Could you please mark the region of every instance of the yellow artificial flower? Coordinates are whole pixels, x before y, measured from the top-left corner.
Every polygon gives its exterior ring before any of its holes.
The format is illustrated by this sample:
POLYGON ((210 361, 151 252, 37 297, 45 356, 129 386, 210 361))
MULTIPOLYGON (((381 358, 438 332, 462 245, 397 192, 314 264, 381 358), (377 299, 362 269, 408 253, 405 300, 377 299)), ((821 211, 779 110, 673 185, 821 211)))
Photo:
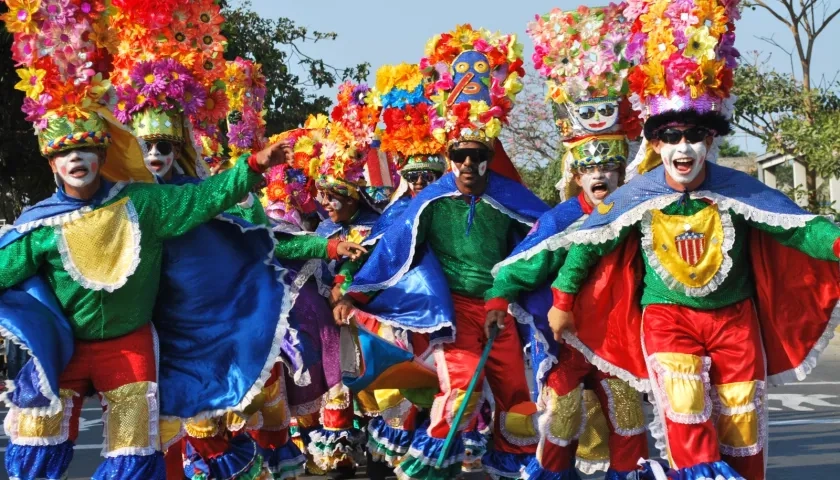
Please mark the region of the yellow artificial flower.
POLYGON ((311 138, 307 136, 301 136, 296 142, 294 148, 294 153, 304 153, 310 156, 314 151, 315 141, 311 138))
POLYGON ((477 121, 480 115, 486 112, 490 109, 489 105, 484 101, 480 101, 470 100, 469 103, 471 107, 470 110, 470 114, 469 119, 473 122, 477 121))
POLYGON ((35 33, 37 30, 37 25, 32 18, 39 11, 41 0, 5 0, 9 11, 1 17, 5 22, 7 31, 11 33, 35 33))
POLYGON ((701 76, 701 81, 705 89, 713 93, 717 91, 721 88, 721 78, 720 74, 725 67, 725 60, 703 60, 698 67, 698 72, 701 76))
POLYGON ((645 33, 649 33, 655 31, 660 31, 668 28, 670 21, 665 14, 665 12, 669 4, 667 0, 658 0, 651 4, 647 13, 641 15, 640 20, 642 24, 642 31, 645 33))
POLYGON ((485 126, 484 130, 487 137, 492 138, 497 138, 500 134, 502 128, 501 121, 497 118, 492 118, 485 126))
POLYGON ((329 117, 323 114, 319 114, 315 115, 310 115, 307 119, 304 125, 304 128, 311 129, 327 129, 329 122, 329 117))
POLYGON ((24 92, 28 98, 37 99, 44 89, 43 79, 47 72, 36 68, 24 67, 26 68, 17 69, 16 71, 21 80, 15 85, 15 88, 24 92))
POLYGON ((661 63, 666 61, 673 53, 677 51, 677 48, 674 44, 674 38, 671 29, 662 29, 658 30, 654 30, 648 37, 646 41, 646 55, 648 63, 661 63))
POLYGON ((523 57, 524 47, 522 43, 518 42, 517 35, 513 34, 510 37, 510 42, 508 46, 508 53, 507 60, 512 63, 518 59, 522 59, 523 57))
POLYGON ((506 93, 506 96, 512 100, 514 100, 515 96, 522 91, 524 87, 523 83, 520 79, 518 72, 512 72, 505 81, 503 85, 506 93))
POLYGON ((692 58, 698 61, 707 60, 714 60, 716 56, 715 51, 715 47, 717 44, 717 39, 711 35, 708 27, 704 25, 698 28, 689 27, 686 32, 687 43, 685 49, 685 56, 692 58))
POLYGON ((437 34, 430 39, 426 44, 424 48, 424 54, 426 57, 430 57, 434 55, 436 47, 441 38, 441 34, 437 34))
POLYGON ((245 74, 243 70, 234 62, 227 62, 225 70, 225 80, 228 85, 235 85, 240 86, 245 84, 246 80, 245 74))
POLYGON ((104 79, 102 73, 98 73, 90 79, 89 90, 89 96, 95 101, 100 99, 111 87, 111 83, 109 79, 104 79))
POLYGON ((718 0, 699 0, 695 2, 695 8, 693 13, 698 19, 698 25, 704 25, 708 27, 711 34, 716 37, 719 37, 726 32, 729 19, 726 15, 726 9, 718 0))
POLYGON ((640 66, 647 78, 645 89, 645 94, 649 96, 662 95, 667 95, 667 90, 665 80, 664 66, 662 62, 650 62, 640 66))
POLYGON ((555 102, 559 104, 563 104, 568 102, 570 100, 565 89, 561 85, 554 80, 547 81, 548 87, 548 91, 547 96, 555 102))
POLYGON ((444 129, 442 128, 437 128, 432 131, 432 134, 436 141, 442 144, 446 143, 446 133, 444 129))
POLYGON ((468 24, 461 25, 458 25, 452 33, 453 39, 462 46, 472 46, 475 41, 481 38, 481 33, 472 29, 472 27, 468 24))

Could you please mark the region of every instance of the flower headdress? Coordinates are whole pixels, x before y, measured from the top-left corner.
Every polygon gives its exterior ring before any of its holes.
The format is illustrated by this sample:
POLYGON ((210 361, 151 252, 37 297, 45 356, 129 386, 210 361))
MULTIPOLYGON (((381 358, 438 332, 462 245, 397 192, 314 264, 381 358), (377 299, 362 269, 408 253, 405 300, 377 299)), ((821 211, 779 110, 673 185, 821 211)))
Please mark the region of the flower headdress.
POLYGON ((47 156, 75 148, 95 146, 107 147, 112 139, 104 120, 95 112, 108 98, 110 83, 108 79, 108 54, 97 40, 96 32, 101 30, 103 21, 102 8, 89 4, 82 6, 63 0, 7 0, 9 10, 3 17, 8 31, 14 35, 12 56, 19 67, 17 73, 21 80, 15 87, 25 93, 22 110, 33 124, 38 135, 41 154, 47 156))
POLYGON ((399 65, 385 65, 378 70, 376 80, 376 100, 383 108, 382 116, 385 126, 380 135, 381 142, 380 149, 384 154, 394 158, 400 171, 421 170, 430 170, 442 173, 446 170, 446 163, 443 157, 444 145, 431 134, 431 119, 434 114, 434 107, 431 101, 426 98, 422 73, 417 65, 401 64, 399 65))
POLYGON ((221 18, 220 7, 212 0, 192 0, 188 1, 114 0, 108 26, 115 37, 111 40, 114 66, 113 81, 121 98, 114 110, 117 117, 129 122, 140 139, 164 138, 184 144, 186 157, 178 160, 180 165, 188 175, 207 176, 206 164, 199 159, 202 146, 194 140, 206 137, 218 137, 220 133, 219 123, 226 115, 223 77, 226 65, 222 56, 226 42, 220 32, 221 18))
POLYGON ((436 115, 432 120, 433 135, 441 142, 449 146, 462 141, 477 141, 492 149, 512 108, 515 97, 522 89, 521 79, 524 75, 522 56, 522 46, 517 40, 515 35, 504 35, 483 29, 475 30, 468 24, 458 26, 455 30, 434 37, 427 43, 425 57, 421 62, 421 68, 433 77, 434 82, 430 84, 433 91, 432 99, 436 107, 436 115))
POLYGON ((237 158, 244 153, 261 150, 264 146, 265 129, 266 123, 264 117, 264 103, 266 92, 266 79, 261 70, 261 65, 241 58, 227 63, 225 77, 227 100, 230 112, 228 116, 228 143, 231 158, 237 158))
POLYGON ((289 222, 301 226, 301 216, 310 215, 316 212, 317 206, 316 198, 317 192, 314 179, 317 175, 325 131, 327 120, 325 116, 320 115, 308 119, 304 127, 274 135, 269 140, 270 145, 284 141, 292 147, 294 158, 291 165, 285 164, 274 167, 266 174, 267 185, 266 196, 268 203, 266 210, 269 215, 276 220, 289 222))
POLYGON ((627 99, 629 88, 627 78, 631 65, 626 53, 632 25, 623 15, 624 3, 595 8, 581 6, 573 11, 554 10, 538 17, 528 25, 528 32, 535 42, 534 62, 537 69, 547 80, 549 97, 556 103, 555 114, 558 126, 564 138, 574 140, 590 135, 623 132, 631 138, 637 137, 641 130, 641 124, 627 99))
POLYGON ((636 139, 641 132, 641 121, 627 98, 629 87, 627 79, 631 64, 627 56, 627 46, 631 33, 631 23, 623 16, 624 3, 595 8, 581 6, 573 11, 554 10, 538 17, 528 25, 528 32, 536 43, 533 58, 536 68, 547 79, 548 96, 554 103, 555 120, 564 139, 563 175, 556 186, 565 200, 579 194, 579 187, 572 180, 576 168, 587 165, 609 163, 626 164, 628 157, 628 139, 636 139))
MULTIPOLYGON (((633 67, 629 76, 631 99, 644 120, 645 139, 651 139, 659 129, 678 122, 702 125, 710 129, 719 137, 728 134, 734 99, 730 95, 733 82, 733 73, 740 55, 734 46, 734 21, 740 18, 738 0, 629 0, 624 15, 633 22, 633 33, 628 48, 628 57, 639 64, 633 67)), ((630 174, 650 170, 662 160, 645 144, 628 170, 630 174)), ((707 157, 712 162, 716 156, 718 139, 707 157)))
POLYGON ((364 176, 367 155, 375 138, 375 131, 379 118, 380 108, 374 104, 372 92, 367 85, 346 82, 339 87, 338 102, 331 112, 331 120, 322 148, 317 185, 319 189, 333 191, 339 194, 357 199, 361 198, 361 190, 366 184, 364 176))

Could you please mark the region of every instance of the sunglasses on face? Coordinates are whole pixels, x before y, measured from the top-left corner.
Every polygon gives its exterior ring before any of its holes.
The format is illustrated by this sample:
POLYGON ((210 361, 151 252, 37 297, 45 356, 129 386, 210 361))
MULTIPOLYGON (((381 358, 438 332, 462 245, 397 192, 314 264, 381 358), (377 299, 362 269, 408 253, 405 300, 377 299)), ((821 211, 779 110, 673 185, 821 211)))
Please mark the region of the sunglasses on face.
POLYGON ((596 112, 602 116, 606 117, 610 117, 615 114, 616 108, 615 104, 601 104, 596 107, 591 105, 587 106, 582 106, 578 108, 578 115, 583 119, 587 120, 591 119, 595 116, 596 112))
POLYGON ((419 180, 423 180, 424 183, 430 184, 436 181, 438 177, 434 172, 428 172, 416 171, 414 172, 409 172, 404 175, 404 177, 408 182, 413 184, 418 182, 419 180))
POLYGON ((684 130, 682 130, 675 128, 667 128, 658 132, 656 137, 660 140, 665 143, 673 145, 679 144, 683 138, 689 143, 697 143, 706 139, 711 133, 708 129, 701 127, 692 127, 684 130))
POLYGON ((491 160, 491 153, 488 149, 474 148, 472 149, 455 149, 451 150, 449 156, 451 161, 458 164, 464 163, 468 157, 474 162, 485 162, 491 160))
POLYGON ((161 155, 167 155, 171 154, 173 150, 173 146, 171 142, 163 140, 159 141, 153 141, 148 143, 149 149, 150 151, 154 146, 161 155))
POLYGON ((621 165, 616 162, 608 162, 604 163, 580 166, 576 168, 577 173, 582 175, 585 174, 593 173, 597 170, 601 172, 613 172, 619 170, 621 165))

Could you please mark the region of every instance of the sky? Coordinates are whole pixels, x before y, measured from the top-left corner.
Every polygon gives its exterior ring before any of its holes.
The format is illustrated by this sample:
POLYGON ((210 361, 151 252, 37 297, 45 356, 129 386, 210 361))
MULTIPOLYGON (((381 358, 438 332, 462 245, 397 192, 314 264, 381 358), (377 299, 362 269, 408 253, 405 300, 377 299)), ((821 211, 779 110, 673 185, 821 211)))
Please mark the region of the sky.
MULTIPOLYGON (((338 40, 301 45, 307 54, 335 66, 349 66, 368 61, 371 65, 371 75, 368 81, 373 83, 377 67, 386 64, 420 61, 426 42, 434 35, 451 30, 459 23, 471 23, 474 28, 482 27, 504 33, 517 33, 525 47, 526 65, 532 65, 530 59, 534 46, 526 31, 527 24, 538 14, 547 13, 553 8, 572 9, 583 3, 590 6, 605 5, 607 1, 509 0, 425 0, 419 1, 389 0, 252 0, 253 9, 263 17, 271 18, 286 17, 311 30, 338 33, 338 40)), ((793 40, 787 27, 762 10, 746 10, 737 24, 736 46, 745 58, 752 58, 751 52, 762 52, 761 59, 769 57, 768 65, 782 72, 791 72, 790 58, 783 52, 757 37, 772 37, 783 46, 792 50, 793 40)), ((820 36, 813 55, 812 74, 814 84, 824 75, 829 81, 835 79, 840 67, 840 56, 835 52, 840 41, 840 18, 836 18, 820 36)), ((734 140, 748 151, 763 153, 760 142, 741 137, 734 140)), ((826 0, 837 8, 840 4, 839 0, 826 0)), ((333 95, 333 91, 327 89, 324 94, 333 95)), ((773 0, 768 0, 768 4, 778 4, 773 0)))

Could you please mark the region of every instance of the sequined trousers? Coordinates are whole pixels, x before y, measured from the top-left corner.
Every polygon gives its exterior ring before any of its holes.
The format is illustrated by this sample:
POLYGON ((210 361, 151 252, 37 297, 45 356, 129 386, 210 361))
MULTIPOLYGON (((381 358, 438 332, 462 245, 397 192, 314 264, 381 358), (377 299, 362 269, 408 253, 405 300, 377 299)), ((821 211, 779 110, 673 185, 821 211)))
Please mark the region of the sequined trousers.
POLYGON ((155 340, 151 326, 147 325, 119 338, 97 341, 75 340, 73 356, 59 379, 61 410, 53 415, 41 415, 28 409, 12 407, 5 420, 4 425, 11 442, 5 456, 5 466, 10 477, 25 480, 64 478, 73 456, 73 447, 78 436, 80 415, 85 397, 97 393, 103 409, 104 443, 102 454, 105 458, 93 475, 92 479, 136 479, 165 480, 165 470, 159 435, 155 340))
POLYGON ((608 459, 610 470, 617 472, 629 472, 635 470, 639 459, 648 457, 648 453, 645 416, 641 404, 641 395, 624 381, 599 371, 579 352, 573 348, 562 346, 559 351, 557 360, 545 377, 540 394, 540 440, 536 460, 540 465, 533 470, 541 469, 558 474, 569 472, 575 468, 577 454, 581 455, 577 462, 600 471, 606 467, 604 459, 608 459), (596 399, 593 406, 586 401, 588 391, 593 391, 596 399), (608 452, 602 452, 593 446, 603 445, 606 441, 608 452), (606 431, 600 427, 600 422, 605 417, 606 431), (585 451, 579 453, 579 446, 586 446, 585 451), (596 438, 603 435, 607 438, 596 438))
POLYGON ((658 419, 664 421, 664 432, 672 468, 682 469, 723 460, 747 480, 763 480, 765 476, 764 446, 767 440, 767 415, 765 393, 766 368, 757 313, 751 300, 745 300, 726 307, 709 310, 698 310, 675 305, 649 305, 643 312, 643 327, 645 355, 656 399, 658 419))

